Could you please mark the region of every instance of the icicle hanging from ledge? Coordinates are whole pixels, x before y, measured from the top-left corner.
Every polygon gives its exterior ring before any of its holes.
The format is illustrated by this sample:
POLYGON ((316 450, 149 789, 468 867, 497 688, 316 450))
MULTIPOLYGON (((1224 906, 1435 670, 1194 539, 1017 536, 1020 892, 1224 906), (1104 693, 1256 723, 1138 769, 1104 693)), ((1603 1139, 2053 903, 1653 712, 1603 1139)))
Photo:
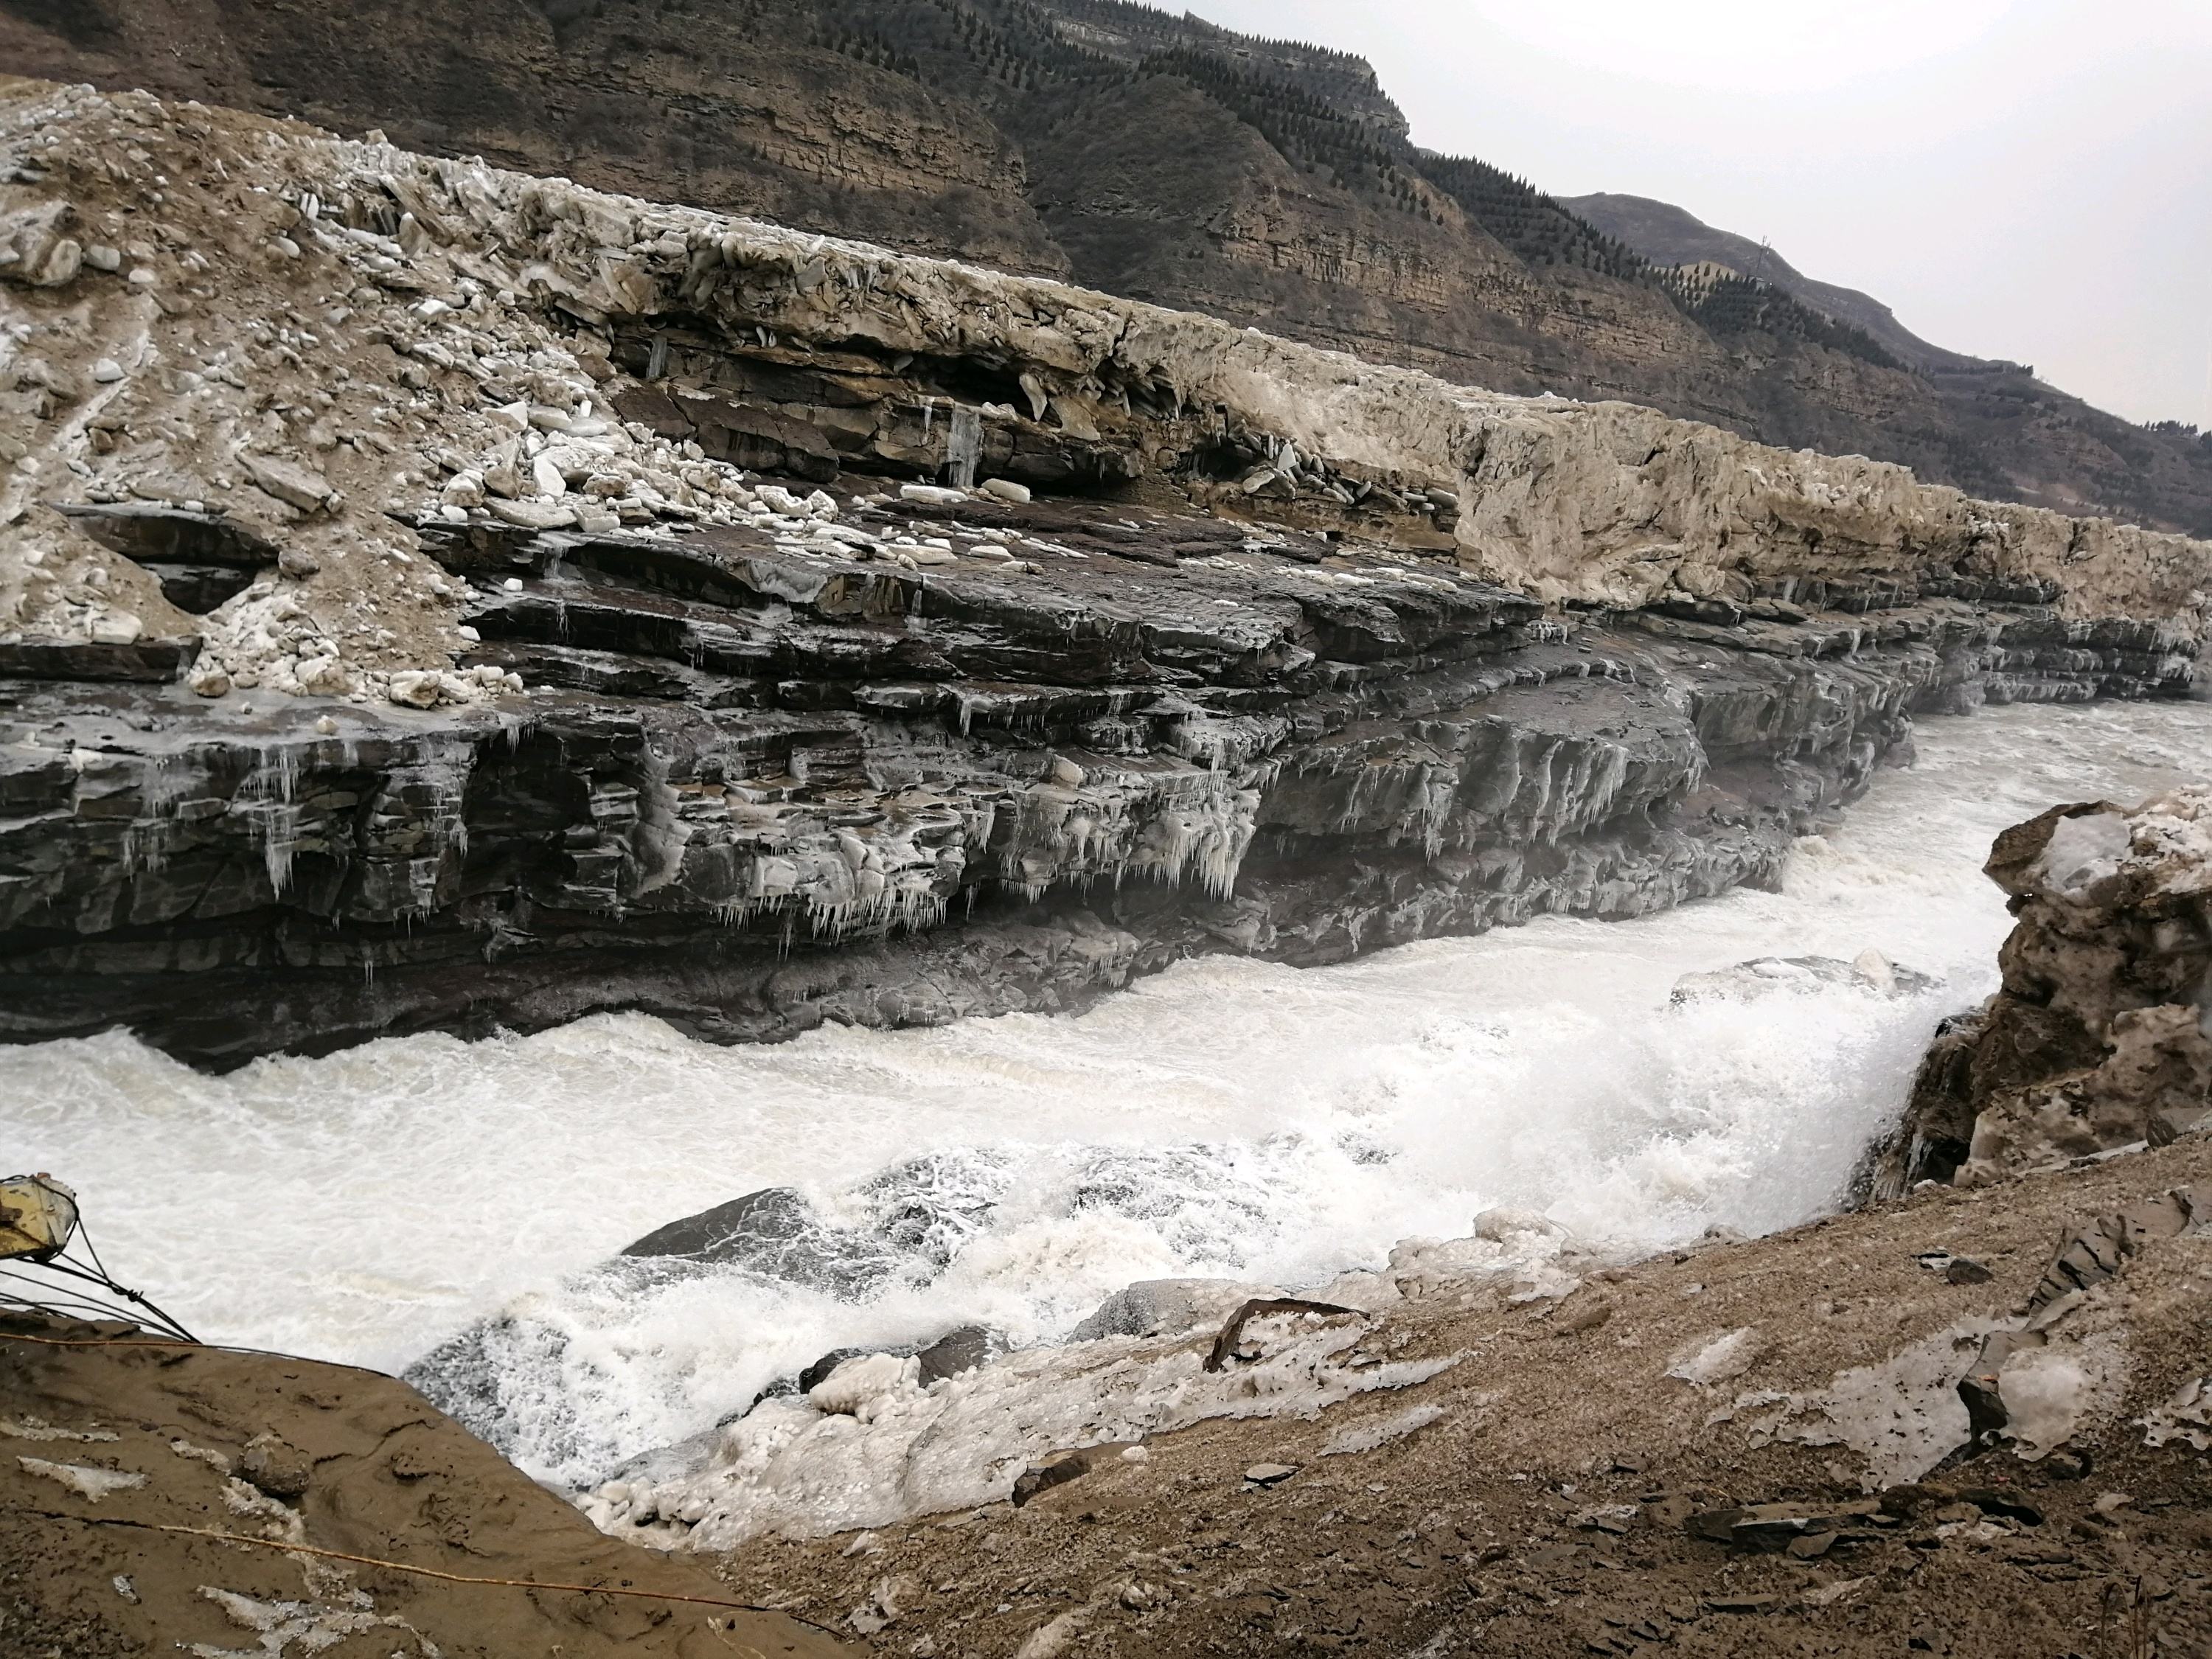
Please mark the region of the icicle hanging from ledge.
POLYGON ((945 482, 955 488, 971 490, 975 486, 980 458, 983 424, 978 410, 957 404, 951 410, 946 457, 945 482))

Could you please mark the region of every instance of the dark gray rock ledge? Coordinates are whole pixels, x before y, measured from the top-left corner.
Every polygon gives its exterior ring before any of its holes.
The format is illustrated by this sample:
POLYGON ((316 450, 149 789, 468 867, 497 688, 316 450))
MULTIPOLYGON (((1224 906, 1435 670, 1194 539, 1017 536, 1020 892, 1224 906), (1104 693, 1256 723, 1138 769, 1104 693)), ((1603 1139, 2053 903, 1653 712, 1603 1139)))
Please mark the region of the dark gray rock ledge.
POLYGON ((2063 622, 2044 592, 1958 582, 1864 593, 1808 585, 1738 603, 1555 612, 1413 555, 1123 506, 977 505, 1026 556, 920 570, 781 550, 744 530, 672 540, 464 530, 426 537, 441 562, 476 585, 479 662, 516 669, 534 688, 495 707, 428 712, 342 702, 191 696, 179 686, 125 678, 0 678, 0 1037, 32 1042, 124 1026, 194 1065, 222 1069, 270 1052, 324 1053, 383 1035, 538 1030, 599 1011, 641 1010, 718 1043, 787 1038, 830 1021, 890 1028, 1020 1010, 1066 1011, 1183 957, 1223 951, 1303 965, 1553 913, 1621 918, 1776 878, 1792 836, 1826 823, 1910 749, 1910 718, 2002 702, 2185 694, 2192 654, 2157 623, 2063 622))

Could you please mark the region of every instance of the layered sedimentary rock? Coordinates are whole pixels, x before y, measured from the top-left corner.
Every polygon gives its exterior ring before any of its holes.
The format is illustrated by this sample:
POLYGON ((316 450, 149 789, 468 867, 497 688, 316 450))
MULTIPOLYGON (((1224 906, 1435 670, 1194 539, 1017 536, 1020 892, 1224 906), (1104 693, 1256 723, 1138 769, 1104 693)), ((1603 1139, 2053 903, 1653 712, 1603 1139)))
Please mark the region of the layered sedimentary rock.
POLYGON ((2017 924, 2002 952, 2003 988, 1982 1010, 1948 1021, 1923 1066, 1904 1125, 1878 1153, 1872 1176, 1879 1196, 1924 1179, 1985 1182, 2032 1169, 2140 1144, 2165 1145, 2212 1117, 2212 792, 2190 789, 2129 811, 2106 803, 2059 806, 1999 838, 1986 868, 2008 896, 2017 924))
POLYGON ((1686 288, 1666 269, 1686 252, 1621 224, 1629 247, 1499 169, 1419 150, 1369 64, 1342 54, 1231 34, 1187 15, 1098 0, 721 0, 707 6, 632 0, 491 0, 465 11, 378 0, 310 0, 279 9, 246 0, 8 0, 0 5, 0 61, 27 72, 262 109, 518 168, 1057 276, 1508 392, 1635 400, 1771 443, 1895 460, 1977 494, 2212 532, 2212 447, 2192 433, 2143 428, 2070 398, 2018 365, 1922 354, 1838 290, 1790 281, 1686 288))
POLYGON ((158 102, 18 83, 5 107, 17 169, 4 191, 17 464, 2 495, 9 744, 0 750, 0 1026, 20 1040, 125 1024, 210 1064, 405 1030, 534 1027, 600 1008, 645 1008, 723 1041, 1073 1005, 1194 951, 1234 950, 1301 963, 1551 912, 1621 916, 1776 875, 1791 836, 1828 818, 1906 744, 1910 715, 2002 701, 2185 690, 2201 631, 2208 550, 2180 538, 1970 500, 1885 465, 1772 451, 1639 408, 1500 397, 1102 295, 158 102))

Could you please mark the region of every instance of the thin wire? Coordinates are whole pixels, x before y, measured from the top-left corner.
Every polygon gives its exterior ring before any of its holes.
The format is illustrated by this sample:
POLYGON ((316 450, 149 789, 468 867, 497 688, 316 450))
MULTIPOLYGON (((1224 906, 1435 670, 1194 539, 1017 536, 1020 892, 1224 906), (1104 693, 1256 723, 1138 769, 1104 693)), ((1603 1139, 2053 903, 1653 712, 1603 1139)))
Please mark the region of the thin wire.
MULTIPOLYGON (((106 1268, 82 1212, 77 1215, 76 1235, 88 1252, 100 1280, 132 1304, 153 1313, 161 1326, 176 1334, 189 1338, 191 1333, 143 1293, 121 1285, 106 1268)), ((66 1260, 66 1250, 62 1259, 66 1260)))
MULTIPOLYGON (((150 1310, 157 1317, 149 1320, 107 1301, 82 1293, 63 1290, 59 1292, 73 1304, 135 1324, 149 1325, 165 1329, 168 1334, 190 1339, 191 1334, 160 1314, 159 1309, 150 1310)), ((48 1282, 15 1269, 0 1269, 0 1276, 36 1286, 42 1296, 52 1297, 58 1287, 50 1287, 48 1282)), ((66 1277, 108 1288, 106 1282, 55 1262, 41 1264, 50 1270, 59 1268, 66 1277)))
POLYGON ((76 1216, 76 1237, 81 1239, 90 1254, 94 1266, 103 1277, 110 1277, 90 1233, 88 1224, 81 1210, 76 1216))
POLYGON ((102 1274, 95 1274, 61 1256, 37 1265, 47 1271, 98 1285, 120 1297, 153 1316, 152 1322, 174 1334, 189 1337, 191 1334, 140 1293, 121 1285, 102 1274))
POLYGON ((0 1300, 44 1313, 56 1313, 63 1310, 70 1310, 67 1316, 81 1318, 88 1315, 111 1316, 119 1312, 88 1298, 81 1298, 64 1295, 50 1303, 39 1303, 6 1292, 0 1292, 0 1300))
POLYGON ((71 1259, 65 1250, 36 1265, 47 1271, 95 1284, 154 1316, 151 1322, 172 1334, 188 1338, 193 1334, 143 1293, 119 1283, 110 1274, 80 1218, 76 1231, 91 1254, 96 1272, 71 1259))
MULTIPOLYGON (((191 1340, 193 1334, 143 1293, 119 1283, 106 1267, 85 1217, 73 1202, 68 1206, 75 1239, 82 1241, 91 1259, 90 1269, 70 1257, 67 1244, 44 1261, 32 1264, 58 1273, 92 1283, 152 1316, 151 1322, 141 1321, 109 1304, 95 1301, 86 1304, 105 1312, 117 1314, 137 1323, 149 1322, 171 1334, 191 1340)), ((41 1176, 33 1176, 31 1182, 59 1197, 67 1192, 41 1176)))
POLYGON ((82 1292, 71 1291, 64 1286, 49 1286, 49 1281, 36 1278, 15 1269, 0 1269, 0 1276, 33 1285, 46 1294, 58 1294, 96 1305, 103 1305, 96 1298, 87 1296, 82 1292))

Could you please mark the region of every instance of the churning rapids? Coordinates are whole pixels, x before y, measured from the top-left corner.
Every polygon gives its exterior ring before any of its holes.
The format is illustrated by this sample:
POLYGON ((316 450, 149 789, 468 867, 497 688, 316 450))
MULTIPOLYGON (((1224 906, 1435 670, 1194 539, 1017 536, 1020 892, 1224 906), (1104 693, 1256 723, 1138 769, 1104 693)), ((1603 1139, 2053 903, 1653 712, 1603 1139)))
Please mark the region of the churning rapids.
POLYGON ((1781 893, 1743 893, 1628 924, 1556 921, 1307 972, 1226 958, 1177 967, 1077 1018, 1016 1017, 897 1034, 829 1028, 780 1048, 712 1048, 646 1018, 597 1018, 541 1036, 468 1045, 441 1036, 380 1042, 321 1060, 266 1060, 223 1079, 196 1074, 121 1034, 0 1052, 0 1164, 53 1170, 78 1188, 108 1262, 209 1338, 398 1368, 489 1311, 514 1313, 501 1379, 506 1449, 533 1474, 575 1486, 717 1422, 833 1346, 918 1342, 973 1322, 1022 1345, 1060 1339, 1110 1292, 1139 1278, 1205 1274, 1300 1285, 1380 1261, 1401 1238, 1463 1236, 1474 1212, 1498 1204, 1544 1210, 1587 1240, 1656 1249, 1720 1224, 1753 1233, 1797 1223, 1835 1204, 1863 1146, 1897 1109, 1936 1021, 1990 992, 2007 914, 1978 867, 1996 832, 2060 799, 2142 797, 2203 770, 2212 749, 2212 704, 2002 710, 1922 726, 1918 765, 1885 775, 1839 832, 1802 842, 1781 893), (880 1257, 848 1296, 732 1270, 669 1276, 594 1267, 631 1240, 676 1218, 771 1185, 799 1188, 830 1224, 878 1242, 880 1257), (1766 955, 1854 957, 1871 947, 1943 984, 1894 1000, 1850 987, 1669 1006, 1679 977, 1766 955))

